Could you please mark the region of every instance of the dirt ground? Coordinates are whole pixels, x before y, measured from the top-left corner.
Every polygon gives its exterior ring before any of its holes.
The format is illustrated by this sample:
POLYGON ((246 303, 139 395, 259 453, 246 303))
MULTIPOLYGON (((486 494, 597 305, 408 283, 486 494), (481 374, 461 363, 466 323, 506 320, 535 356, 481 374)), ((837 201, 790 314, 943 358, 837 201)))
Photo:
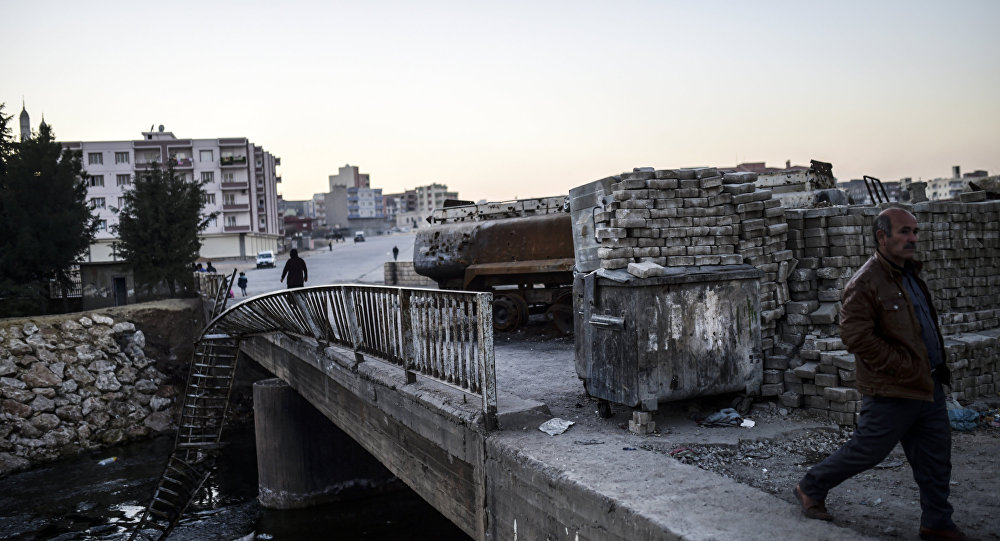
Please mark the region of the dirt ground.
MULTIPOLYGON (((628 436, 636 449, 656 452, 778 496, 792 506, 798 505, 791 491, 807 469, 839 448, 850 437, 851 431, 802 410, 781 408, 775 401, 759 400, 744 417, 757 423, 754 428, 699 426, 695 420, 732 405, 735 395, 723 395, 661 404, 654 414, 658 432, 644 436, 628 436)), ((886 460, 877 467, 848 480, 831 492, 826 503, 837 524, 880 539, 917 539, 920 512, 917 488, 902 450, 898 445, 886 460)), ((972 432, 953 431, 951 502, 955 509, 954 520, 966 533, 988 539, 1000 539, 1000 479, 997 456, 1000 451, 1000 429, 985 423, 972 432)), ((549 392, 544 396, 526 397, 546 402, 553 415, 579 423, 572 430, 626 434, 633 409, 614 405, 612 418, 604 419, 598 416, 595 400, 586 395, 579 381, 567 383, 569 392, 552 393, 551 383, 531 381, 531 375, 505 371, 498 364, 498 378, 520 378, 516 385, 520 392, 549 392)), ((557 337, 542 323, 534 322, 525 329, 495 335, 499 355, 516 352, 532 363, 559 362, 568 381, 576 375, 572 365, 572 337, 557 337)), ((1000 405, 1000 398, 980 399, 978 406, 994 409, 1000 405)))

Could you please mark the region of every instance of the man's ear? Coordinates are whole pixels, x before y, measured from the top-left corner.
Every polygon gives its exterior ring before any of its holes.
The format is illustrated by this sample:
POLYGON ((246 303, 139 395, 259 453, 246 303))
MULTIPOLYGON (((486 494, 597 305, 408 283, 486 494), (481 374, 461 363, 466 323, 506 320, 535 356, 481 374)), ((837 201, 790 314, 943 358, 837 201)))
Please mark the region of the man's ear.
POLYGON ((886 237, 886 232, 881 230, 877 230, 879 231, 876 231, 876 238, 878 246, 882 245, 886 237))

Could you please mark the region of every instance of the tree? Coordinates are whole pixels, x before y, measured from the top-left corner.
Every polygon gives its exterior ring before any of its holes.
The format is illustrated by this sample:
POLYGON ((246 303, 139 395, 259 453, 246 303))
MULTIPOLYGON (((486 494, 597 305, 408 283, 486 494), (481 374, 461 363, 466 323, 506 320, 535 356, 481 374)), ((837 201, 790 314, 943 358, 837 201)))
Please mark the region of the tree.
POLYGON ((166 283, 172 297, 176 295, 178 284, 184 284, 190 280, 192 263, 199 257, 201 242, 198 235, 218 213, 201 215, 206 195, 203 181, 189 181, 175 171, 172 160, 165 169, 154 162, 149 169, 136 173, 131 188, 125 192, 121 209, 112 209, 119 214, 119 223, 112 228, 119 238, 113 248, 132 268, 135 280, 146 287, 149 294, 157 284, 166 283))
POLYGON ((43 122, 34 137, 12 144, 7 123, 10 119, 0 113, 0 222, 0 236, 6 244, 0 253, 0 296, 7 315, 42 313, 49 296, 48 283, 55 279, 64 289, 70 286, 69 268, 78 262, 93 240, 98 222, 87 202, 87 177, 83 169, 80 152, 66 149, 56 142, 54 132, 43 122))

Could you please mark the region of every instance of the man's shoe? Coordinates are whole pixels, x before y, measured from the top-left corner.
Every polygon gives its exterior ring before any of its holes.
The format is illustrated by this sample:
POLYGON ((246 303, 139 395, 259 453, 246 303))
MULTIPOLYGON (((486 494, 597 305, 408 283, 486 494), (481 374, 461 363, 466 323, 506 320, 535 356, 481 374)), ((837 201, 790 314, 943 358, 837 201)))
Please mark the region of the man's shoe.
MULTIPOLYGON (((823 501, 818 501, 811 498, 804 494, 798 485, 792 490, 796 498, 800 503, 803 515, 807 518, 828 521, 833 521, 833 516, 827 510, 823 501)), ((923 527, 920 531, 923 532, 923 527)))
POLYGON ((949 530, 935 530, 921 526, 919 530, 919 537, 924 540, 935 541, 979 541, 979 538, 975 538, 967 536, 960 530, 956 528, 949 530))

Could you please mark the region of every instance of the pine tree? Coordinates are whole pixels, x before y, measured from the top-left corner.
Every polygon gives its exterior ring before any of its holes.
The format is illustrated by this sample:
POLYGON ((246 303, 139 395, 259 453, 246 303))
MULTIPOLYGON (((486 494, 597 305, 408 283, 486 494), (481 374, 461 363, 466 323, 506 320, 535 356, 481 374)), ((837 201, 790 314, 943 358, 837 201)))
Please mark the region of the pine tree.
POLYGON ((130 264, 136 281, 144 286, 150 295, 155 286, 165 282, 172 296, 178 295, 178 285, 182 287, 190 281, 192 263, 198 258, 201 245, 198 235, 217 214, 201 215, 206 195, 203 181, 189 181, 175 171, 171 160, 166 169, 154 163, 149 169, 136 173, 131 188, 125 192, 121 209, 112 209, 119 214, 119 224, 112 228, 119 238, 114 247, 120 257, 130 264))
POLYGON ((6 243, 0 253, 0 310, 8 315, 44 313, 49 281, 54 280, 65 289, 70 285, 68 271, 82 256, 93 241, 98 222, 87 202, 87 185, 80 152, 62 148, 50 127, 43 122, 34 137, 12 144, 7 122, 11 119, 0 114, 0 161, 4 162, 0 168, 0 236, 6 243))

